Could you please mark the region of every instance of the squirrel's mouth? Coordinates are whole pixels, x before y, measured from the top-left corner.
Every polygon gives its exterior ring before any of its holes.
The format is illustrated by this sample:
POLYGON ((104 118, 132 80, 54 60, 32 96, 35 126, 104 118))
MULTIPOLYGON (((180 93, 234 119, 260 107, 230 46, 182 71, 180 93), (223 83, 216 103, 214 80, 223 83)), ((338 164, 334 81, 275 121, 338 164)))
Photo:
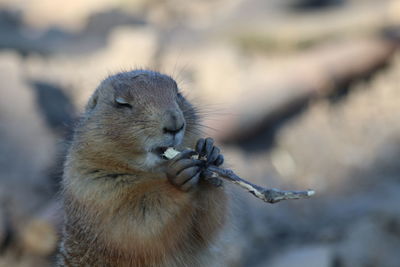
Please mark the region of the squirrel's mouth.
POLYGON ((157 147, 151 150, 151 152, 155 154, 162 159, 166 159, 168 158, 165 158, 164 153, 169 147, 165 146, 159 146, 161 147, 157 147))

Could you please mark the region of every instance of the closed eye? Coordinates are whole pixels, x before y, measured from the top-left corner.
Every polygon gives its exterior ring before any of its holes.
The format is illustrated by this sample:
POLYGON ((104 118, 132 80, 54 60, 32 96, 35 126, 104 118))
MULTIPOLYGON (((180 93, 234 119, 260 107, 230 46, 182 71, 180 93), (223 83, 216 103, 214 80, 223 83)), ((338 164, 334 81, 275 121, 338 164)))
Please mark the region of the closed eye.
POLYGON ((127 102, 124 98, 120 97, 117 97, 115 100, 116 104, 120 107, 123 107, 132 108, 132 105, 128 103, 128 100, 127 102))

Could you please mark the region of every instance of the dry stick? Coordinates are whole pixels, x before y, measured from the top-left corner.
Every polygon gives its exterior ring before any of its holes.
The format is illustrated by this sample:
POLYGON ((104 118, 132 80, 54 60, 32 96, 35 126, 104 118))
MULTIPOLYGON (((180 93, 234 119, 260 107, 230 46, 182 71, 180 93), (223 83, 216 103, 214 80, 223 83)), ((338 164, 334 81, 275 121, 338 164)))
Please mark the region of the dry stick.
MULTIPOLYGON (((206 174, 206 179, 218 178, 222 178, 239 186, 245 189, 258 198, 268 203, 275 203, 279 202, 283 200, 296 199, 301 199, 308 198, 315 194, 315 190, 299 191, 286 191, 273 188, 269 189, 253 184, 241 178, 235 174, 232 170, 220 168, 212 165, 207 167, 207 171, 213 172, 211 175, 206 174)), ((168 148, 163 155, 170 160, 180 153, 180 152, 172 148, 168 148)))
POLYGON ((308 198, 315 194, 315 190, 299 191, 286 191, 273 188, 269 189, 251 183, 241 178, 235 174, 232 170, 220 168, 212 165, 208 166, 208 170, 216 174, 212 177, 219 177, 238 185, 245 189, 258 198, 266 202, 271 204, 279 202, 283 200, 296 199, 301 199, 308 198))

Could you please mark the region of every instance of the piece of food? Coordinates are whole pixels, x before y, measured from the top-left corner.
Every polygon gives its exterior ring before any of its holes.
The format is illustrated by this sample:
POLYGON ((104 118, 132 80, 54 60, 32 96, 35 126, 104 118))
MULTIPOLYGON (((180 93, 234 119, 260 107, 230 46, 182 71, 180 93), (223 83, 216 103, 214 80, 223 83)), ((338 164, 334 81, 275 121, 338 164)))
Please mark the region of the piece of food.
POLYGON ((163 154, 163 156, 170 160, 171 159, 172 159, 180 153, 180 152, 176 150, 172 147, 169 147, 163 154))
MULTIPOLYGON (((181 153, 181 152, 172 147, 170 147, 161 155, 164 157, 169 160, 173 159, 175 157, 179 154, 181 153)), ((199 159, 199 157, 197 154, 190 157, 193 159, 199 159)))

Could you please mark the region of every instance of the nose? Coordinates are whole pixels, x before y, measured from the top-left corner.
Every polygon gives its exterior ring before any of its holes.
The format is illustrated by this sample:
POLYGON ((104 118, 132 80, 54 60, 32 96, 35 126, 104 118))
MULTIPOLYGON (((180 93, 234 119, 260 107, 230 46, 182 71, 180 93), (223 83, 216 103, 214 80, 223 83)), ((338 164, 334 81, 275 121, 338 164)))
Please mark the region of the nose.
POLYGON ((185 121, 183 117, 182 113, 174 110, 175 111, 168 111, 166 114, 166 120, 163 127, 163 133, 165 134, 169 134, 174 136, 180 132, 183 131, 185 125, 185 121))

